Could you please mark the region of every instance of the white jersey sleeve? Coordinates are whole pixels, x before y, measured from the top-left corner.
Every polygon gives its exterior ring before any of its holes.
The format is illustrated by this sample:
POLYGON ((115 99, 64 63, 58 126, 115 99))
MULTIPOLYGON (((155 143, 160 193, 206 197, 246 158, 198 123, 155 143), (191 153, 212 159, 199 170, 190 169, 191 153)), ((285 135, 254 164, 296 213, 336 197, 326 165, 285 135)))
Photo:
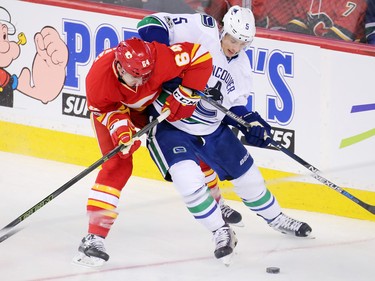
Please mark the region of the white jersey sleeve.
POLYGON ((163 24, 164 28, 168 31, 169 35, 169 40, 170 44, 178 43, 187 41, 188 42, 198 43, 202 45, 206 48, 212 45, 212 48, 217 48, 213 45, 220 45, 219 34, 218 28, 215 19, 208 15, 196 13, 197 14, 179 14, 159 13, 150 15, 159 20, 163 24))

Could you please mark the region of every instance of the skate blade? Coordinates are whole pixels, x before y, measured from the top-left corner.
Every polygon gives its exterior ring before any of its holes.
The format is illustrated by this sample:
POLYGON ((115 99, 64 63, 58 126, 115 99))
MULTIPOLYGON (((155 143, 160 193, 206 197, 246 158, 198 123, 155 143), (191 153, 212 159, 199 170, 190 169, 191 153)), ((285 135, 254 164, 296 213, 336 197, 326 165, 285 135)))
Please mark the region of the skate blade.
POLYGON ((290 237, 294 237, 298 239, 313 239, 317 238, 315 236, 311 234, 311 232, 305 236, 297 236, 291 233, 284 232, 277 229, 273 229, 277 232, 281 233, 283 235, 290 237))
POLYGON ((310 239, 316 239, 316 236, 309 234, 308 236, 304 237, 301 238, 310 239))
POLYGON ((317 238, 313 235, 312 234, 310 231, 307 235, 308 236, 299 236, 301 237, 296 236, 297 238, 304 239, 315 239, 317 238))
POLYGON ((234 253, 230 254, 221 258, 218 259, 222 262, 223 262, 223 264, 227 267, 229 267, 232 262, 233 257, 234 253))
POLYGON ((237 223, 229 223, 230 226, 240 227, 244 227, 245 226, 243 222, 241 221, 237 223))
POLYGON ((82 266, 87 267, 93 268, 94 267, 102 267, 105 262, 105 260, 99 258, 86 256, 86 255, 82 253, 78 253, 72 260, 72 263, 82 266))

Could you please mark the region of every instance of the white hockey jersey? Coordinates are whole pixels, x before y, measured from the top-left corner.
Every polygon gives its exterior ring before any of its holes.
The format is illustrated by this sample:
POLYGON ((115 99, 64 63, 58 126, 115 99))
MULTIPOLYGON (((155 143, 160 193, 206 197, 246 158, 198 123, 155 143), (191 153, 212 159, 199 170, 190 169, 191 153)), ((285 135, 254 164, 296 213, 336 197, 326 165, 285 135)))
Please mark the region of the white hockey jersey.
MULTIPOLYGON (((242 50, 236 58, 228 61, 221 48, 219 31, 216 22, 212 17, 202 14, 179 14, 158 13, 151 15, 161 21, 169 33, 169 40, 170 44, 187 41, 201 44, 210 52, 213 59, 213 72, 208 82, 207 88, 215 89, 217 90, 210 90, 213 99, 218 101, 225 107, 229 109, 233 106, 246 105, 252 89, 252 72, 249 59, 246 53, 242 50)), ((225 115, 207 102, 201 100, 198 104, 196 110, 191 118, 171 123, 179 129, 193 135, 206 135, 212 133, 217 129, 225 115)), ((161 103, 156 100, 153 104, 160 113, 161 109, 161 103)))

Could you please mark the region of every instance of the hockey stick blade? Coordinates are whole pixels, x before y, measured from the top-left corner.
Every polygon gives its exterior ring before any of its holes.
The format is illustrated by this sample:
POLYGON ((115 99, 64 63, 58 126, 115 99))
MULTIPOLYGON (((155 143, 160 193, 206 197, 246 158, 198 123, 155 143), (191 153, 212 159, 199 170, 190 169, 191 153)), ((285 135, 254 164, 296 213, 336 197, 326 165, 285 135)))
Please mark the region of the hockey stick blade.
POLYGON ((14 228, 12 229, 5 229, 1 230, 1 232, 0 233, 5 232, 6 232, 6 233, 0 236, 0 243, 12 236, 23 229, 24 228, 14 228))
MULTIPOLYGON (((122 144, 116 147, 108 153, 70 180, 36 204, 15 219, 7 225, 0 230, 0 243, 4 241, 22 229, 12 231, 12 229, 31 215, 50 202, 74 184, 83 178, 118 153, 126 146, 122 144)), ((171 111, 167 110, 156 119, 151 122, 135 133, 133 139, 141 136, 147 132, 168 117, 171 111)))
MULTIPOLYGON (((343 195, 369 212, 375 215, 375 206, 364 202, 337 185, 323 177, 318 169, 287 149, 277 142, 268 136, 270 139, 270 144, 293 159, 311 172, 312 172, 311 176, 323 184, 333 189, 343 195)), ((196 93, 204 100, 240 124, 246 127, 251 127, 251 124, 242 119, 242 118, 209 97, 209 96, 202 92, 197 91, 196 93)))
POLYGON ((280 151, 286 154, 293 159, 299 163, 311 172, 312 172, 311 176, 320 182, 329 187, 335 190, 362 207, 363 208, 370 212, 370 213, 375 214, 375 206, 369 204, 364 202, 337 185, 320 175, 321 171, 295 154, 290 151, 277 142, 271 139, 271 144, 280 151))

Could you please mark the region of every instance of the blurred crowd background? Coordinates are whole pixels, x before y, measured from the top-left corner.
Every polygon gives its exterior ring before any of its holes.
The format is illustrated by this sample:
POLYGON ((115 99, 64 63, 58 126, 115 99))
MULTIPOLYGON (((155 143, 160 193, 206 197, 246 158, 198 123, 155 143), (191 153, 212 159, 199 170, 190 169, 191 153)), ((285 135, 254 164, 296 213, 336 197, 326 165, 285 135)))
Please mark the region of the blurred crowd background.
POLYGON ((220 23, 228 8, 234 5, 251 8, 254 14, 256 21, 256 26, 269 29, 306 34, 313 36, 317 36, 339 40, 357 42, 375 45, 375 0, 261 0, 90 0, 90 1, 150 10, 155 11, 174 13, 193 13, 197 12, 211 15, 220 23))

